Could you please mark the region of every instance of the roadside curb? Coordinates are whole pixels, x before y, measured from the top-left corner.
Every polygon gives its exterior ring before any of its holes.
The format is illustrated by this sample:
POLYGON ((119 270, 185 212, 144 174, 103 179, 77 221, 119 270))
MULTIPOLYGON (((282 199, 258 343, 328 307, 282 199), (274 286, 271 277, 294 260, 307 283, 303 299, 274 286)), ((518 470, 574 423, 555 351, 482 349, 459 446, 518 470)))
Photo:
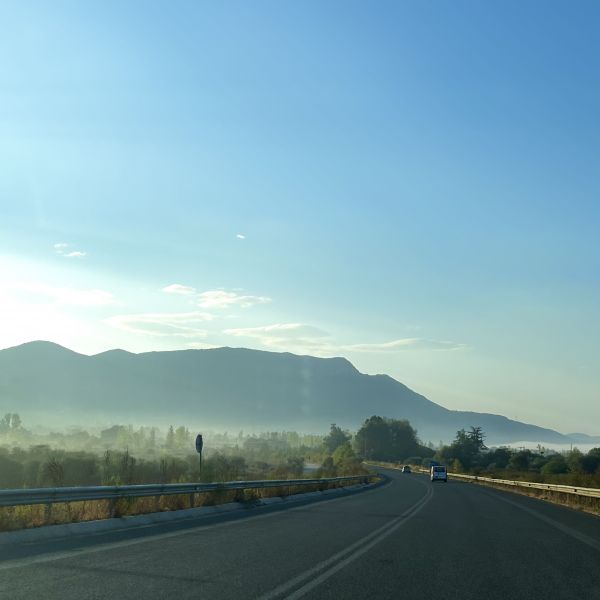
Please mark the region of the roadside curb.
POLYGON ((358 492, 375 488, 385 483, 385 477, 380 481, 368 484, 358 484, 350 486, 300 494, 295 494, 291 496, 266 498, 249 504, 237 502, 172 511, 165 511, 138 515, 75 523, 52 525, 0 533, 0 547, 10 544, 34 542, 96 534, 108 532, 129 530, 164 523, 185 521, 195 519, 204 519, 218 515, 244 511, 251 511, 275 505, 292 505, 304 502, 316 502, 338 496, 348 495, 358 492))

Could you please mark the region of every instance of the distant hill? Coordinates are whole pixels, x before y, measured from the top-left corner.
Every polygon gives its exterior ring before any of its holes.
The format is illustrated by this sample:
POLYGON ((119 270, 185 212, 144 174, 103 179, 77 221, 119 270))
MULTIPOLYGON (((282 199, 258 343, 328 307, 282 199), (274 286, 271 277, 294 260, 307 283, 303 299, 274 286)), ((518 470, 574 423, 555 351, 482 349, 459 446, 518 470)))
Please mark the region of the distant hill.
POLYGON ((565 435, 574 443, 587 444, 600 444, 600 435, 591 435, 580 433, 570 433, 565 435))
POLYGON ((364 375, 344 358, 319 358, 238 348, 226 348, 133 354, 122 350, 114 350, 91 356, 82 355, 50 342, 37 341, 0 351, 0 412, 19 412, 30 422, 56 424, 89 424, 97 421, 147 424, 186 423, 193 427, 266 430, 326 431, 332 422, 354 430, 371 414, 408 419, 417 430, 422 441, 451 440, 458 429, 475 425, 484 428, 489 444, 529 441, 544 443, 569 443, 575 440, 558 432, 491 414, 447 410, 386 375, 364 375))

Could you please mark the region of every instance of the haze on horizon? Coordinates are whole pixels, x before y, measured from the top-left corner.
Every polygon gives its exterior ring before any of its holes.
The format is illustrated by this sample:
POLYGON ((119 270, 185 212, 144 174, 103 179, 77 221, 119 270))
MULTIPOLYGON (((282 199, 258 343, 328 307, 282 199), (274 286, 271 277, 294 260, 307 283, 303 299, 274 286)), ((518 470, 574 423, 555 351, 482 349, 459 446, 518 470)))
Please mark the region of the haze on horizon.
POLYGON ((107 3, 100 6, 34 2, 2 4, 0 48, 9 59, 0 64, 0 349, 42 338, 89 355, 116 347, 135 352, 232 346, 347 358, 363 373, 386 373, 447 408, 496 413, 561 431, 597 434, 600 417, 600 256, 599 153, 600 45, 596 32, 600 7, 594 2, 579 2, 577 10, 561 2, 411 4, 381 1, 376 7, 343 2, 289 4, 180 2, 176 11, 165 6, 107 3))

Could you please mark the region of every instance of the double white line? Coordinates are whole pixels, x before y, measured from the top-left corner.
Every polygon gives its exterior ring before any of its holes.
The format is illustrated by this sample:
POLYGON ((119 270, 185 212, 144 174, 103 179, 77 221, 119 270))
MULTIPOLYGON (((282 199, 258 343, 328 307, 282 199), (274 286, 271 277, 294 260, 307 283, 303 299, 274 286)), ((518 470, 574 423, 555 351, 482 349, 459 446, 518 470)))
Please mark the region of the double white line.
POLYGON ((424 496, 401 515, 327 559, 267 593, 261 596, 256 600, 273 600, 285 597, 288 600, 297 600, 367 552, 376 545, 396 531, 412 517, 416 515, 429 502, 433 495, 433 488, 427 485, 427 492, 424 496), (291 590, 295 591, 287 595, 291 590))

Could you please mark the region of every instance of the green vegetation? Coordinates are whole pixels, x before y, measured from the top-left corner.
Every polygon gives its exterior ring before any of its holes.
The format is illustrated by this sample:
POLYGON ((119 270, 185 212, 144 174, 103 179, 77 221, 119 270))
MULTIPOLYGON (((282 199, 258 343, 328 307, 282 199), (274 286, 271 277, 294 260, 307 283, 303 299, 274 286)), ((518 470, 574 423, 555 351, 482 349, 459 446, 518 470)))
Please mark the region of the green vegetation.
POLYGON ((538 446, 537 450, 523 449, 513 449, 504 447, 487 449, 484 443, 485 435, 480 427, 471 427, 469 431, 459 430, 454 441, 449 445, 442 445, 437 451, 433 459, 448 465, 451 471, 461 473, 474 474, 503 479, 525 480, 540 482, 583 486, 588 487, 600 487, 600 448, 594 448, 585 454, 576 448, 564 453, 557 453, 538 446))
POLYGON ((327 454, 319 471, 324 476, 355 474, 363 472, 362 461, 400 461, 410 457, 413 462, 421 462, 424 457, 433 457, 434 450, 419 443, 416 432, 407 420, 400 420, 385 418, 378 416, 372 416, 364 421, 357 433, 353 437, 349 431, 344 431, 333 423, 329 433, 323 440, 323 450, 327 454))
POLYGON ((204 432, 205 448, 201 475, 193 443, 195 434, 183 426, 170 426, 164 432, 155 427, 134 427, 130 425, 116 425, 94 432, 78 429, 40 434, 27 429, 17 413, 8 413, 0 419, 0 488, 11 488, 78 485, 110 485, 144 483, 167 483, 245 479, 284 479, 313 476, 329 477, 364 473, 363 460, 429 465, 432 458, 449 466, 451 471, 484 475, 492 477, 561 483, 593 487, 600 486, 600 447, 583 454, 577 449, 561 454, 540 447, 536 450, 486 447, 484 433, 480 427, 459 430, 451 444, 439 446, 437 450, 421 444, 409 421, 372 416, 365 421, 354 435, 333 423, 326 436, 306 435, 295 432, 265 432, 258 434, 204 432))
MULTIPOLYGON (((343 432, 334 442, 322 436, 304 435, 294 432, 265 432, 255 435, 208 432, 204 434, 205 448, 201 473, 193 442, 194 435, 185 427, 170 426, 164 434, 157 428, 116 425, 95 433, 80 429, 57 433, 37 434, 25 429, 18 414, 7 414, 0 422, 0 488, 11 488, 80 485, 107 485, 204 481, 222 481, 240 479, 285 479, 311 476, 332 476, 363 473, 364 469, 349 443, 350 435, 343 432)), ((332 430, 336 436, 339 428, 332 426, 332 430)))
MULTIPOLYGON (((11 414, 2 419, 3 428, 0 434, 0 488, 17 488, 158 483, 208 482, 237 480, 286 479, 361 474, 367 472, 350 444, 351 436, 333 425, 335 444, 329 436, 302 435, 295 432, 265 432, 258 435, 207 433, 201 474, 191 432, 184 427, 170 427, 163 433, 158 429, 117 425, 94 434, 80 429, 64 433, 35 434, 25 429, 20 419, 11 414)), ((336 482, 304 487, 286 485, 280 488, 206 493, 120 500, 116 502, 92 501, 42 506, 19 506, 0 509, 0 531, 56 523, 63 523, 215 504, 234 501, 253 502, 261 497, 282 496, 344 485, 336 482)))
POLYGON ((366 420, 355 436, 353 443, 356 453, 367 460, 386 461, 399 461, 411 457, 432 457, 434 453, 431 448, 421 445, 415 431, 407 420, 397 420, 373 416, 366 420))
POLYGON ((329 454, 333 454, 338 448, 350 442, 352 437, 350 433, 343 430, 335 424, 331 424, 330 432, 323 440, 323 445, 325 449, 329 454))
POLYGON ((77 485, 106 485, 203 481, 221 481, 239 479, 286 479, 307 476, 330 477, 365 473, 362 460, 400 461, 409 457, 414 461, 433 456, 434 450, 420 444, 415 431, 406 420, 396 420, 373 416, 366 420, 355 435, 333 424, 326 436, 306 435, 295 432, 264 432, 257 435, 204 432, 205 449, 201 474, 193 442, 194 434, 183 426, 171 426, 164 432, 155 427, 134 427, 130 425, 117 425, 95 432, 79 429, 41 434, 26 429, 18 415, 9 413, 0 422, 0 487, 10 488, 77 485))

